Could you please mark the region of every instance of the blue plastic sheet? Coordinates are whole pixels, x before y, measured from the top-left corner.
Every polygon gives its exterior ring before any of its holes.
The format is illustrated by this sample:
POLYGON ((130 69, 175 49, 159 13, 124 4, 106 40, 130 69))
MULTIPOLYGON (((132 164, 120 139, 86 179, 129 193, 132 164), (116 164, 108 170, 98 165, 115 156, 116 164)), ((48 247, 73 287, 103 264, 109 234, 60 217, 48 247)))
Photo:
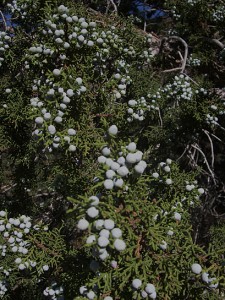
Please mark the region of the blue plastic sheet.
MULTIPOLYGON (((4 17, 6 22, 7 27, 15 28, 17 25, 12 19, 12 15, 9 13, 4 13, 4 17)), ((0 16, 0 24, 2 27, 3 21, 1 15, 0 16)))
POLYGON ((136 1, 132 1, 131 8, 129 12, 128 13, 129 15, 133 15, 141 18, 145 20, 145 21, 150 20, 154 20, 156 19, 168 17, 168 14, 157 6, 156 4, 152 4, 152 5, 142 2, 144 1, 134 0, 136 1))

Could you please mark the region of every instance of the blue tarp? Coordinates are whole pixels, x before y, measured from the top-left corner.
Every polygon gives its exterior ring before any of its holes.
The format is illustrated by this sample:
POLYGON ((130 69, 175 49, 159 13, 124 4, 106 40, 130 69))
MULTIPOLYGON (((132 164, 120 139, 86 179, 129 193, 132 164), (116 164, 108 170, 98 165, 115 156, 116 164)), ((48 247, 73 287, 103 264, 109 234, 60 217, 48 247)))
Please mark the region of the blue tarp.
MULTIPOLYGON (((7 27, 16 27, 17 25, 12 19, 12 15, 9 13, 4 13, 4 16, 6 21, 7 27)), ((0 24, 4 23, 3 22, 1 15, 0 16, 0 24)))
POLYGON ((154 20, 159 18, 168 17, 168 14, 157 6, 156 4, 152 4, 152 5, 142 2, 144 1, 134 0, 136 1, 132 1, 131 8, 129 12, 128 13, 129 15, 133 15, 141 18, 145 20, 145 21, 150 20, 154 20))

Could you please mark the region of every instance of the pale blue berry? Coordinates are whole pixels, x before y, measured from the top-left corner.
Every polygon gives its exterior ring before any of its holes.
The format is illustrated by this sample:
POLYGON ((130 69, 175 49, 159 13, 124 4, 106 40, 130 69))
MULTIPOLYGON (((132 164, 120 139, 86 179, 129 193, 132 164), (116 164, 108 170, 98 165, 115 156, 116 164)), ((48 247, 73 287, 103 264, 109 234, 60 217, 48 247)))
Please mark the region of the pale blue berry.
POLYGON ((132 283, 133 288, 138 289, 141 287, 142 283, 142 281, 141 280, 136 278, 136 279, 133 280, 132 283))
POLYGON ((195 263, 193 264, 192 264, 191 268, 192 272, 196 274, 200 274, 202 270, 202 268, 199 264, 195 263))

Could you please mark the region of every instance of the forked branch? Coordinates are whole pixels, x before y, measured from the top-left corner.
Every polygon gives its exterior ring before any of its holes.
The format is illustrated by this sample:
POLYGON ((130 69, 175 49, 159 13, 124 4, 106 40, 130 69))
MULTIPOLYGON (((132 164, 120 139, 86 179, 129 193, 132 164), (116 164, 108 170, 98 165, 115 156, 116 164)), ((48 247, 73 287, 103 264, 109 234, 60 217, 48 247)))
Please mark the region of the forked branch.
POLYGON ((171 36, 169 37, 164 37, 161 42, 160 48, 162 49, 163 46, 165 42, 169 42, 171 40, 176 40, 182 43, 184 47, 184 55, 182 56, 180 52, 178 52, 181 58, 182 64, 180 67, 178 67, 162 71, 165 73, 168 72, 176 71, 180 70, 181 73, 183 73, 186 67, 188 54, 188 46, 186 42, 180 37, 176 36, 171 36))

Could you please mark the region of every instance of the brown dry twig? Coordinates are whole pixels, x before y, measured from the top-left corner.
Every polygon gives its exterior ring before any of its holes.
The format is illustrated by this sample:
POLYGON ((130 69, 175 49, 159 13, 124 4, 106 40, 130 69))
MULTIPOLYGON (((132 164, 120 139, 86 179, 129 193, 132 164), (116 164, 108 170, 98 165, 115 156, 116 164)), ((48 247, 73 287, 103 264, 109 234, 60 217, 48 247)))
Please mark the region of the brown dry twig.
POLYGON ((180 37, 176 36, 172 36, 168 37, 164 37, 161 41, 160 50, 161 51, 166 41, 167 42, 169 43, 170 40, 176 40, 182 43, 184 47, 184 56, 182 56, 180 52, 178 52, 180 55, 182 63, 183 64, 179 67, 174 68, 162 71, 164 73, 176 71, 181 71, 179 72, 183 73, 186 67, 187 60, 188 54, 188 46, 186 42, 180 37))
POLYGON ((111 12, 117 14, 118 13, 118 9, 116 4, 115 4, 114 0, 107 0, 107 2, 106 15, 109 11, 111 5, 112 6, 114 10, 111 12))
POLYGON ((137 247, 135 251, 135 256, 138 258, 142 257, 141 256, 140 252, 142 247, 141 244, 142 236, 141 234, 138 238, 137 245, 137 247))

